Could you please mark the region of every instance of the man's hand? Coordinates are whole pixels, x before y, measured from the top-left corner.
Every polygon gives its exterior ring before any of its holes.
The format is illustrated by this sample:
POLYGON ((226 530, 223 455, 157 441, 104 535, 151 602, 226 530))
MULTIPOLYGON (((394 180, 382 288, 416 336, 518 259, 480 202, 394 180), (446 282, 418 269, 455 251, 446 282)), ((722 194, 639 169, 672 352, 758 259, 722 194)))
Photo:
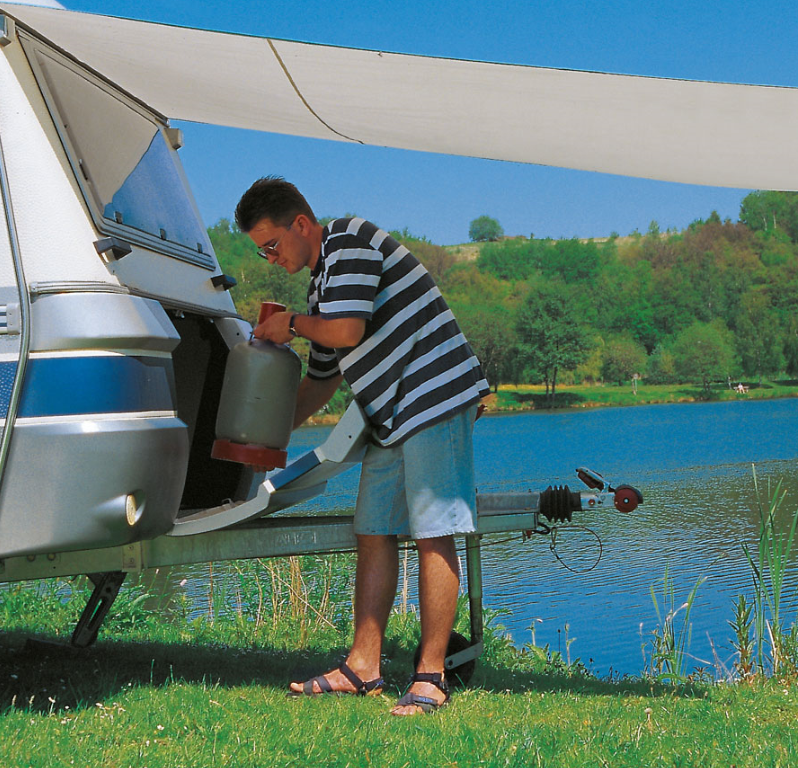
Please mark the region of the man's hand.
POLYGON ((287 312, 276 312, 269 317, 263 322, 256 326, 252 334, 257 338, 279 344, 289 342, 293 337, 289 330, 291 313, 287 312))

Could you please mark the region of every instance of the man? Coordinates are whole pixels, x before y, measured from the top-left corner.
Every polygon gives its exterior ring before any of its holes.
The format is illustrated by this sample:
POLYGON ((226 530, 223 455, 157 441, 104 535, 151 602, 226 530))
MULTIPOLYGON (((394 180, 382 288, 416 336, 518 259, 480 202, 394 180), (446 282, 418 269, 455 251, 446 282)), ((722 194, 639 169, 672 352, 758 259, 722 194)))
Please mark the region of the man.
POLYGON ((258 180, 243 196, 236 209, 236 221, 265 259, 293 274, 309 267, 308 314, 277 313, 255 328, 255 336, 282 344, 299 335, 311 341, 308 371, 299 388, 295 428, 328 402, 344 377, 373 428, 373 441, 364 458, 354 522, 357 545, 354 642, 341 667, 303 683, 290 684, 295 695, 330 693, 379 693, 384 685, 379 671, 382 641, 396 591, 398 571, 397 535, 411 535, 419 552, 419 595, 422 636, 420 659, 410 689, 391 712, 402 716, 435 710, 449 699, 443 663, 454 619, 459 585, 459 571, 453 535, 475 530, 475 489, 471 435, 478 401, 490 391, 478 363, 429 273, 405 247, 369 222, 359 219, 337 219, 323 228, 296 187, 280 178, 271 177, 258 180))

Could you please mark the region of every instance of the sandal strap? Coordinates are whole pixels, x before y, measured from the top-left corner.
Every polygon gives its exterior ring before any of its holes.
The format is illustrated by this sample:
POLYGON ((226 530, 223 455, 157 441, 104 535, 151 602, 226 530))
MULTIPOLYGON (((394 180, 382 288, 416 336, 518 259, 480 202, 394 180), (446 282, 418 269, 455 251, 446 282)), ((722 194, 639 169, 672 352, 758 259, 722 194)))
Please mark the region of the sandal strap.
POLYGON ((322 675, 321 675, 308 680, 303 685, 303 693, 306 695, 312 695, 316 692, 313 689, 313 684, 316 683, 322 693, 332 693, 333 691, 332 687, 328 680, 322 675))
POLYGON ((397 706, 417 706, 426 714, 430 713, 440 708, 446 701, 440 703, 429 697, 422 696, 412 692, 408 692, 397 701, 397 706))
POLYGON ((364 681, 343 661, 338 669, 352 684, 355 688, 358 695, 364 695, 384 685, 384 681, 381 676, 370 681, 364 681))
POLYGON ((443 673, 437 672, 431 673, 419 672, 415 672, 411 679, 411 685, 415 682, 424 682, 432 684, 448 697, 449 695, 449 687, 448 683, 445 679, 443 673))

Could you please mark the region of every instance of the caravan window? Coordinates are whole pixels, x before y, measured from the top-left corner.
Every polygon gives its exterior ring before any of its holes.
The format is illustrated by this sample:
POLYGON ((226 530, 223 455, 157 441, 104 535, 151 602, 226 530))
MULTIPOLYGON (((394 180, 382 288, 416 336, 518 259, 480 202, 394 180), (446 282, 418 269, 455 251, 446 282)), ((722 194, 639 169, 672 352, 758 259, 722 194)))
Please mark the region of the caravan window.
POLYGON ((167 125, 139 104, 65 57, 28 38, 25 47, 92 213, 100 230, 212 269, 211 248, 206 231, 198 216, 174 148, 170 145, 167 125))

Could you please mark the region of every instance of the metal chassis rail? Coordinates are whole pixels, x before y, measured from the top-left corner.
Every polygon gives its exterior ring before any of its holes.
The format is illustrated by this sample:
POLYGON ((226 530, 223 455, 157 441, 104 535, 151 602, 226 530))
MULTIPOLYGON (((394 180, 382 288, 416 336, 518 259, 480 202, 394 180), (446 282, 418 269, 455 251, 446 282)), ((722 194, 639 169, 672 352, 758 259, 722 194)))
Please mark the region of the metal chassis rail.
MULTIPOLYGON (((279 516, 250 520, 233 528, 187 536, 164 536, 119 547, 71 552, 9 557, 0 561, 0 582, 91 574, 117 574, 119 585, 128 572, 139 572, 145 569, 217 561, 340 552, 354 549, 356 545, 351 516, 310 517, 306 516, 279 516)), ((537 492, 506 494, 477 494, 477 532, 466 535, 466 570, 470 612, 470 646, 446 658, 446 668, 453 669, 481 655, 483 645, 481 539, 486 534, 522 531, 547 532, 540 519, 541 494, 537 492)), ((81 646, 92 643, 110 602, 103 600, 103 612, 94 619, 83 616, 73 639, 73 645, 81 646)), ((612 492, 588 491, 573 495, 582 508, 614 508, 615 498, 612 492)), ((94 579, 98 589, 107 588, 94 579)))
MULTIPOLYGON (((137 572, 150 568, 185 565, 204 562, 338 552, 355 549, 356 541, 352 528, 352 516, 279 516, 250 521, 236 527, 192 536, 177 537, 163 536, 156 539, 110 548, 0 558, 0 582, 5 582, 113 571, 137 572)), ((477 538, 489 533, 531 530, 538 527, 537 493, 504 496, 478 495, 478 529, 470 538, 477 538), (511 502, 521 506, 509 507, 511 502)))

